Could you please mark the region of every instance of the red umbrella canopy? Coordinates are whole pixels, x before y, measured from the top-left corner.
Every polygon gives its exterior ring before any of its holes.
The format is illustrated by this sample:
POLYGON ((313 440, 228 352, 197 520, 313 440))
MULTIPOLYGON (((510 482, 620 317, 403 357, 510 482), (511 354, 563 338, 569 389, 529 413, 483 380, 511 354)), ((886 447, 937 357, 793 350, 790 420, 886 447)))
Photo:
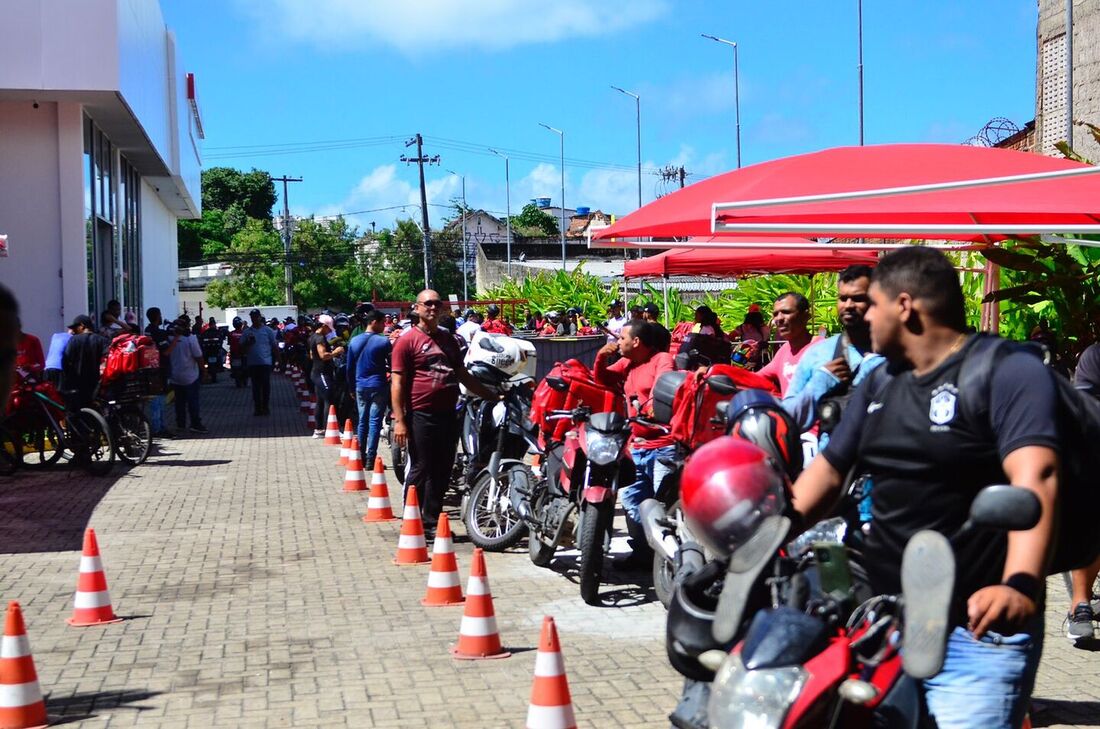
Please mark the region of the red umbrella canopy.
POLYGON ((978 241, 1037 232, 1057 232, 1062 225, 1084 233, 1100 224, 1100 175, 1076 175, 1096 168, 1069 160, 1004 149, 935 144, 898 144, 861 147, 842 147, 765 162, 709 178, 650 203, 593 236, 594 240, 612 237, 667 237, 712 234, 712 219, 717 205, 718 233, 752 233, 767 235, 858 235, 895 238, 928 237, 978 241), (889 189, 1040 174, 1068 174, 1075 176, 989 184, 980 183, 943 190, 894 192, 889 189), (875 190, 877 196, 777 204, 774 200, 875 190), (759 201, 751 207, 723 207, 720 203, 739 203, 759 201))
POLYGON ((625 262, 624 278, 675 276, 710 276, 722 278, 769 273, 809 274, 830 271, 838 271, 850 265, 861 264, 874 266, 879 258, 875 252, 848 250, 824 250, 820 251, 771 249, 762 243, 759 250, 741 249, 730 250, 717 248, 681 248, 669 250, 655 256, 625 262))

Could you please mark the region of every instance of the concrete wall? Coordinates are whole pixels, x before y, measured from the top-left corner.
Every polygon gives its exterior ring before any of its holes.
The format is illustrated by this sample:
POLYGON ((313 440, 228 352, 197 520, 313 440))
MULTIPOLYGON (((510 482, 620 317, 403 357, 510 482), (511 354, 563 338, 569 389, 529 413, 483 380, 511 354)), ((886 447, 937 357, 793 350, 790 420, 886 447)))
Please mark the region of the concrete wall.
POLYGON ((62 329, 63 317, 62 241, 58 215, 59 205, 58 104, 42 103, 35 110, 30 102, 0 102, 0 232, 9 235, 9 257, 0 259, 0 281, 12 290, 20 303, 24 329, 42 338, 62 329))
POLYGON ((179 312, 178 273, 177 221, 175 216, 165 205, 149 183, 144 181, 141 186, 142 244, 142 278, 143 304, 146 309, 153 306, 160 307, 166 318, 179 312))
MULTIPOLYGON (((1094 0, 1074 0, 1073 65, 1073 119, 1100 125, 1100 4, 1094 0)), ((1045 43, 1065 34, 1065 0, 1039 0, 1037 37, 1038 59, 1036 79, 1036 135, 1038 140, 1044 139, 1044 132, 1053 133, 1057 130, 1044 128, 1044 122, 1053 118, 1063 127, 1064 101, 1051 103, 1044 110, 1044 93, 1043 51, 1045 43)), ((1100 163, 1100 148, 1085 129, 1074 127, 1074 149, 1090 159, 1100 163)), ((1065 135, 1059 131, 1057 139, 1064 139, 1065 135)))

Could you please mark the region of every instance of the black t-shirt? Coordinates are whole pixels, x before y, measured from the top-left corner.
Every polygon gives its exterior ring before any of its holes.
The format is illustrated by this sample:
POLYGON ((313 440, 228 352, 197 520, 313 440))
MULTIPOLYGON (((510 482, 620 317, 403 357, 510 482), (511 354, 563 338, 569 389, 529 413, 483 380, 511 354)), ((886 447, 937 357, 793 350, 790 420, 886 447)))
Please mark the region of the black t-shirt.
POLYGON ((1080 356, 1075 373, 1075 385, 1087 385, 1095 396, 1100 396, 1100 344, 1094 343, 1086 348, 1080 356))
POLYGON ((308 349, 309 357, 313 364, 311 375, 314 379, 322 378, 331 383, 334 376, 334 366, 332 360, 322 360, 318 354, 318 347, 327 352, 332 352, 332 347, 326 339, 326 335, 315 333, 310 336, 308 343, 308 349))
POLYGON ((61 391, 70 407, 78 408, 86 406, 90 403, 98 385, 100 377, 100 364, 107 353, 110 343, 107 338, 92 332, 85 332, 74 336, 69 341, 62 358, 61 391))
MULTIPOLYGON (((962 362, 976 337, 932 371, 917 378, 911 371, 899 372, 877 394, 859 386, 822 455, 843 475, 857 465, 856 473, 872 475, 872 514, 865 552, 868 573, 876 593, 900 593, 900 567, 903 550, 910 537, 922 529, 933 529, 952 539, 966 520, 971 502, 981 487, 1007 482, 1001 464, 1006 455, 1023 446, 1058 447, 1054 375, 1032 353, 1014 352, 1000 360, 990 382, 990 423, 995 440, 990 439, 983 424, 964 422, 956 384, 962 362)), ((1006 546, 1006 535, 977 531, 954 543, 956 554, 955 620, 965 622, 965 602, 975 590, 1001 582, 1006 546)))

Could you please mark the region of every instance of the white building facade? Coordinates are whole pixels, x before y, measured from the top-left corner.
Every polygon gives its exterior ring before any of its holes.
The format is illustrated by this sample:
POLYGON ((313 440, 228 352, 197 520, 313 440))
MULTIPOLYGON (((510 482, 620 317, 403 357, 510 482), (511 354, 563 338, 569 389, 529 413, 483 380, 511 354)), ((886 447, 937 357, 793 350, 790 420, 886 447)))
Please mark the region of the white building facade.
POLYGON ((8 235, 7 257, 0 257, 0 281, 13 290, 20 303, 24 330, 46 339, 79 314, 99 315, 114 298, 144 321, 145 309, 157 305, 168 318, 178 313, 176 220, 200 217, 201 124, 194 78, 179 64, 173 35, 166 27, 157 0, 21 0, 0 3, 0 24, 6 40, 0 70, 0 235, 8 235))

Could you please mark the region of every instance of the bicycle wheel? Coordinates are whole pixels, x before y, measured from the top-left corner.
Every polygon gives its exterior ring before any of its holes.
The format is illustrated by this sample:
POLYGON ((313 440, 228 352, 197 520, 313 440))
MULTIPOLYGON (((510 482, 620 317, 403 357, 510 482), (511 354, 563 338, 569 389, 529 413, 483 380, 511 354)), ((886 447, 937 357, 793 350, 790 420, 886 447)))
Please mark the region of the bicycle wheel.
POLYGON ((0 476, 9 476, 15 473, 22 461, 22 443, 15 438, 6 430, 0 427, 0 476))
POLYGON ((117 409, 111 423, 112 428, 111 432, 115 453, 124 462, 131 465, 138 465, 144 462, 150 454, 152 443, 152 431, 150 423, 142 409, 134 405, 127 405, 117 409))
POLYGON ((22 445, 22 463, 29 468, 40 468, 49 466, 54 464, 62 457, 64 449, 64 439, 58 424, 51 419, 47 419, 44 423, 36 424, 32 427, 18 433, 17 441, 22 445))
POLYGON ((78 462, 90 475, 103 476, 110 472, 114 464, 115 454, 110 428, 101 413, 91 408, 82 408, 79 412, 72 414, 70 428, 78 438, 72 445, 78 462))

